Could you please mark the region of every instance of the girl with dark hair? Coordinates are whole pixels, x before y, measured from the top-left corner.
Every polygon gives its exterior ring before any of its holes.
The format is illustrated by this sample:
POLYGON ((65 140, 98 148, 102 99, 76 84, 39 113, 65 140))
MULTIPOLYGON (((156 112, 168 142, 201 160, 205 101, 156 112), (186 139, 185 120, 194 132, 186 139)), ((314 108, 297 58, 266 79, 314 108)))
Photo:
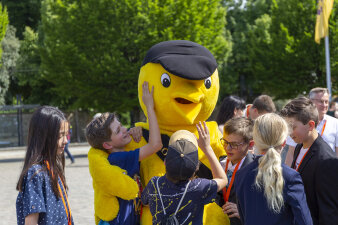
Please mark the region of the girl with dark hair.
POLYGON ((69 126, 64 114, 58 108, 47 106, 43 106, 35 111, 30 121, 28 135, 28 141, 27 150, 22 171, 19 178, 16 188, 19 192, 16 203, 17 217, 17 221, 18 225, 25 224, 63 224, 72 225, 73 221, 70 207, 67 195, 67 186, 64 171, 65 163, 64 148, 67 143, 67 137, 69 126))
POLYGON ((219 109, 216 119, 216 121, 221 132, 223 133, 223 128, 225 123, 230 119, 234 117, 239 117, 243 116, 243 111, 246 107, 245 101, 241 98, 237 96, 230 95, 224 99, 219 109))

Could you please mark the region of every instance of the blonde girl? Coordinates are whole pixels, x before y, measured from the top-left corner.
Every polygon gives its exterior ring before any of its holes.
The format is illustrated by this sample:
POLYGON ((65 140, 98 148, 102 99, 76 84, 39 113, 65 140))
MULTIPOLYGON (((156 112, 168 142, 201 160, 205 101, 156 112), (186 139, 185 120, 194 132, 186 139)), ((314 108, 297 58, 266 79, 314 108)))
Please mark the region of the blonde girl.
POLYGON ((288 127, 286 121, 281 117, 273 113, 269 113, 258 117, 255 121, 253 131, 253 139, 255 144, 257 157, 253 162, 240 170, 235 180, 236 193, 238 200, 238 209, 242 222, 247 225, 254 224, 266 225, 277 224, 295 224, 312 225, 311 216, 306 201, 303 184, 299 173, 281 163, 280 153, 288 134, 288 127))

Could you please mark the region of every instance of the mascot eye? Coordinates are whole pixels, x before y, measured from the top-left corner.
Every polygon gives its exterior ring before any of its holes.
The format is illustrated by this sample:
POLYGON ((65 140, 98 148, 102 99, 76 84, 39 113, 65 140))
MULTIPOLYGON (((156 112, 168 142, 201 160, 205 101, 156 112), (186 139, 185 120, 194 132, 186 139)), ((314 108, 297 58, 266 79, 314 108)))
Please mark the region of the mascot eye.
POLYGON ((169 87, 171 82, 170 77, 168 74, 165 73, 161 75, 161 82, 163 86, 167 88, 168 87, 169 87))
POLYGON ((209 89, 211 86, 211 77, 210 77, 206 79, 205 79, 204 83, 206 88, 209 89))

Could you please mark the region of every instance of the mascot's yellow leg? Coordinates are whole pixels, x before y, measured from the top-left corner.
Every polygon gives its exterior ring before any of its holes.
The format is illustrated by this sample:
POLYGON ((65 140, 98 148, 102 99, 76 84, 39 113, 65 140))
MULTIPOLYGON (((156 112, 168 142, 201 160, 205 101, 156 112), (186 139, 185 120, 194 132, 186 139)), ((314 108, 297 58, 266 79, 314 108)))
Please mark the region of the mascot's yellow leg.
POLYGON ((142 211, 141 224, 144 225, 152 225, 152 216, 150 212, 150 208, 146 206, 143 206, 142 210, 144 211, 142 211))
POLYGON ((230 225, 230 223, 229 219, 227 215, 223 213, 222 208, 220 207, 215 203, 211 203, 207 205, 205 205, 204 210, 203 220, 203 224, 210 225, 230 225))

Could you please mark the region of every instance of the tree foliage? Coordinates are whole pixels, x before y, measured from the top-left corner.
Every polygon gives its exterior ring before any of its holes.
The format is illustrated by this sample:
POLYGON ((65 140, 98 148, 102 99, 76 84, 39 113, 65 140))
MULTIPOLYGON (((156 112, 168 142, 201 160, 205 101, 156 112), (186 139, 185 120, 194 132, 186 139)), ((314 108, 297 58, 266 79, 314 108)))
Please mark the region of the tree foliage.
POLYGON ((217 59, 219 64, 223 65, 228 57, 231 46, 225 27, 225 10, 217 1, 205 0, 192 1, 188 0, 177 1, 173 0, 163 0, 159 1, 147 0, 84 0, 80 1, 70 0, 45 0, 42 5, 42 26, 44 33, 44 39, 42 51, 42 72, 44 77, 54 84, 53 92, 58 94, 69 107, 94 108, 101 111, 111 110, 124 111, 138 108, 137 91, 137 83, 140 66, 147 50, 156 43, 167 40, 182 39, 194 41, 203 45, 210 49, 217 59))
MULTIPOLYGON (((8 18, 7 9, 2 7, 2 4, 0 4, 0 42, 2 41, 5 36, 7 28, 8 22, 8 18)), ((9 79, 8 75, 4 73, 0 73, 0 104, 3 104, 4 100, 4 96, 8 88, 9 80, 9 79)), ((0 47, 0 60, 2 55, 3 49, 3 45, 1 49, 0 47)))
POLYGON ((58 105, 59 107, 63 107, 59 100, 58 95, 51 91, 51 87, 53 87, 53 84, 49 82, 44 78, 40 72, 41 57, 40 55, 41 37, 40 39, 41 33, 36 32, 27 26, 23 34, 23 40, 21 41, 20 50, 19 52, 20 56, 17 62, 16 69, 11 85, 11 93, 20 94, 26 104, 29 103, 38 103, 42 105, 58 105))
MULTIPOLYGON (((241 1, 227 1, 228 11, 227 15, 228 27, 231 33, 233 42, 233 51, 229 61, 228 73, 233 75, 233 77, 239 77, 240 88, 240 94, 250 100, 261 93, 265 93, 270 95, 277 99, 281 99, 292 98, 300 94, 304 94, 312 88, 316 86, 326 86, 325 55, 324 44, 318 45, 314 42, 314 31, 316 16, 316 2, 311 0, 298 1, 278 0, 247 0, 244 5, 241 1)), ((337 23, 337 3, 335 3, 330 20, 330 41, 332 82, 333 90, 337 92, 337 79, 338 75, 337 66, 337 34, 338 30, 337 23)))
POLYGON ((7 7, 9 20, 11 25, 13 25, 16 29, 16 36, 20 38, 18 39, 23 39, 23 32, 25 31, 25 27, 28 26, 32 28, 32 29, 36 31, 38 27, 40 19, 40 14, 41 0, 2 0, 2 4, 7 7))
POLYGON ((16 68, 16 63, 19 56, 20 41, 16 38, 15 33, 16 31, 14 27, 8 24, 6 33, 1 45, 2 45, 2 49, 3 51, 1 59, 1 64, 0 73, 1 79, 0 84, 1 88, 0 93, 0 105, 4 105, 5 103, 5 96, 9 87, 11 81, 16 68))
MULTIPOLYGON (((318 86, 326 87, 325 56, 325 48, 323 44, 317 45, 314 41, 314 30, 316 18, 316 3, 311 0, 305 0, 300 2, 283 0, 276 0, 273 5, 271 16, 271 25, 269 30, 271 42, 265 45, 263 40, 258 40, 257 43, 262 44, 253 49, 260 57, 264 57, 260 53, 264 44, 265 46, 264 56, 269 60, 260 60, 261 64, 255 64, 260 66, 253 67, 253 76, 260 81, 259 87, 256 87, 270 94, 279 99, 291 98, 301 94, 307 93, 312 88, 318 86)), ((337 67, 334 62, 337 62, 338 55, 335 53, 338 46, 333 44, 338 38, 338 26, 330 28, 331 49, 333 50, 331 56, 332 84, 336 84, 338 74, 337 67)), ((330 19, 330 23, 338 20, 337 16, 333 14, 330 19)), ((338 4, 334 4, 336 9, 338 4)))

